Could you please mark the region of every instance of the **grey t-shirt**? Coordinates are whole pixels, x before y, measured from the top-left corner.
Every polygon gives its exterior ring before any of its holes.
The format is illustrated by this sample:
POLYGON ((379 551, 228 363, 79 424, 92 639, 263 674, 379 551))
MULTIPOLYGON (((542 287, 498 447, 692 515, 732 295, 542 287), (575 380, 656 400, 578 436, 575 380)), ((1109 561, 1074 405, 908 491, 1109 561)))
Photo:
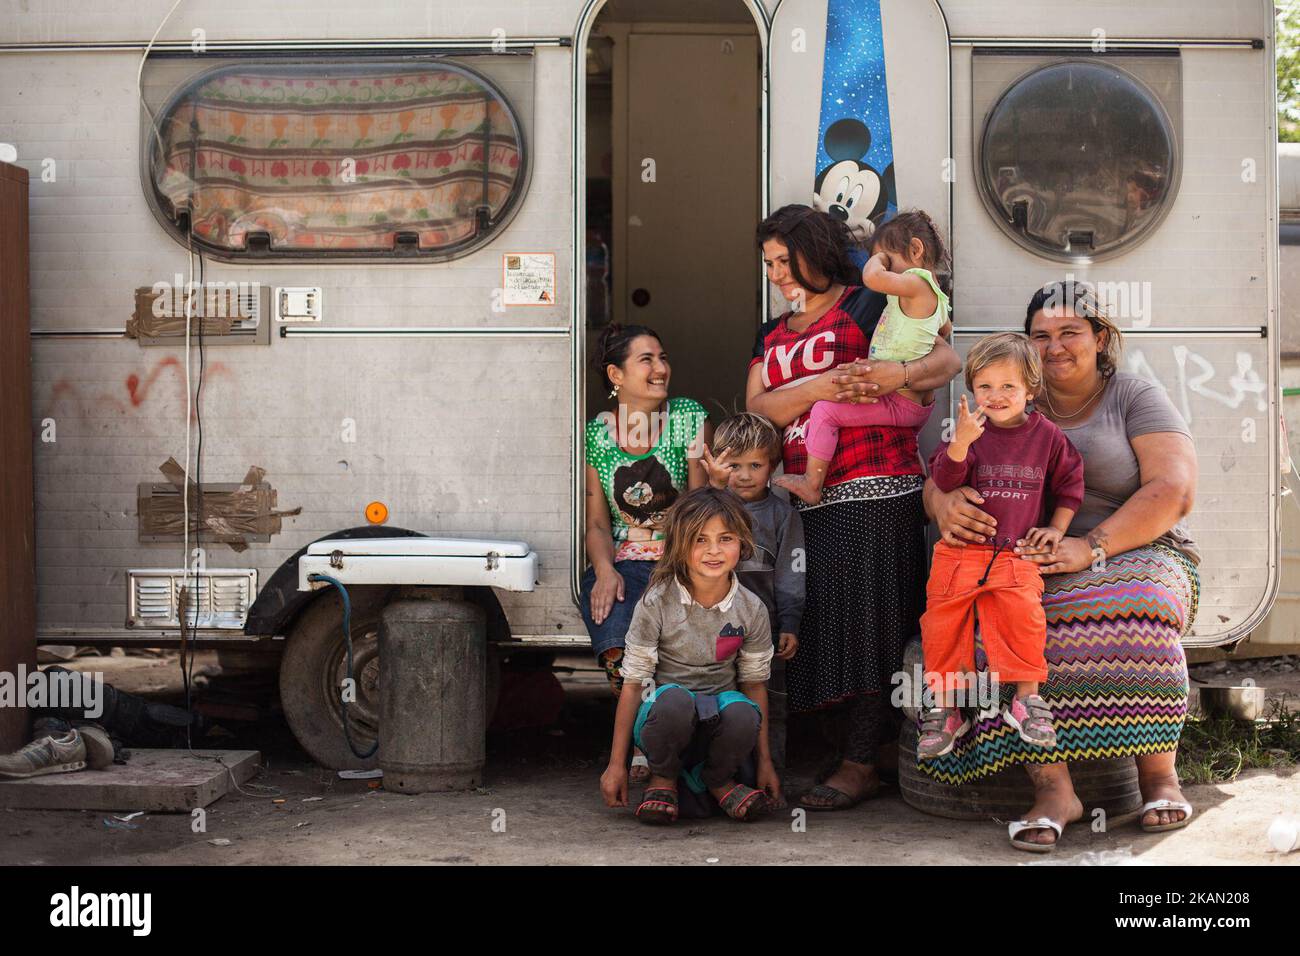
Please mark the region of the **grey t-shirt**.
POLYGON ((624 680, 639 684, 650 680, 659 685, 677 683, 696 693, 713 694, 736 689, 738 683, 768 681, 773 650, 768 613, 760 598, 740 585, 739 579, 733 573, 730 591, 722 601, 710 608, 702 607, 678 581, 648 587, 636 607, 627 633, 621 672, 624 680))
MULTIPOLYGON (((1171 432, 1191 436, 1185 421, 1161 388, 1145 379, 1129 373, 1117 372, 1107 384, 1100 405, 1088 420, 1075 426, 1058 423, 1083 458, 1085 489, 1083 502, 1068 531, 1071 536, 1084 536, 1116 511, 1140 488, 1140 467, 1131 444, 1131 439, 1152 433, 1171 432)), ((1184 524, 1180 522, 1155 541, 1179 550, 1195 563, 1199 563, 1200 555, 1184 524)))

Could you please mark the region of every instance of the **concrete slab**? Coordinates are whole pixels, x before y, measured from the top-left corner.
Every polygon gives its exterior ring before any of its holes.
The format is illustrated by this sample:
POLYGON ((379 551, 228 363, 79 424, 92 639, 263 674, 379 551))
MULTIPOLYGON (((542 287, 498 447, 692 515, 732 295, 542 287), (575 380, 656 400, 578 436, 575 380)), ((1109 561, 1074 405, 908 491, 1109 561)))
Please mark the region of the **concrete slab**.
POLYGON ((192 757, 187 751, 167 749, 132 749, 129 762, 100 771, 84 770, 71 773, 51 774, 24 780, 0 780, 0 809, 187 811, 209 805, 233 789, 232 778, 240 784, 252 778, 262 758, 258 751, 200 750, 192 757))

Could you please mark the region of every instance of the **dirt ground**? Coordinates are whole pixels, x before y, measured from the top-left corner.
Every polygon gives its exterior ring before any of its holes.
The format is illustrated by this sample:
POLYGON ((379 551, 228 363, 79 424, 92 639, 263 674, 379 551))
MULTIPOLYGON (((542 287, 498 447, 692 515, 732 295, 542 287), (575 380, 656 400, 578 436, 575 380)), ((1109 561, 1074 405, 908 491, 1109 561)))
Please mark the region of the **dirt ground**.
MULTIPOLYGON (((1085 824, 1069 827, 1056 854, 1038 858, 1009 848, 1005 827, 995 822, 962 822, 927 816, 905 805, 895 789, 848 812, 806 815, 805 826, 785 813, 748 826, 726 820, 684 821, 668 829, 651 829, 638 824, 627 810, 605 809, 596 786, 606 752, 611 703, 601 675, 582 668, 564 676, 567 703, 558 726, 491 736, 485 786, 476 792, 409 796, 371 788, 319 768, 297 746, 278 714, 253 723, 225 722, 228 733, 204 745, 262 751, 263 773, 208 808, 206 833, 193 833, 188 814, 147 814, 131 821, 137 829, 110 828, 102 811, 0 811, 0 864, 493 864, 497 863, 850 864, 1242 864, 1268 866, 1300 864, 1300 851, 1283 857, 1269 849, 1264 832, 1278 813, 1300 814, 1300 769, 1248 771, 1231 783, 1185 789, 1197 812, 1188 829, 1165 834, 1143 835, 1134 822, 1112 821, 1109 833, 1093 833, 1085 824)), ((179 681, 175 658, 82 658, 78 668, 105 671, 105 679, 122 689, 173 698, 179 681)), ((1300 689, 1300 672, 1286 672, 1260 684, 1288 688, 1294 700, 1300 689)), ((807 784, 811 768, 796 767, 789 785, 807 784)), ((201 694, 229 681, 219 676, 201 694)))

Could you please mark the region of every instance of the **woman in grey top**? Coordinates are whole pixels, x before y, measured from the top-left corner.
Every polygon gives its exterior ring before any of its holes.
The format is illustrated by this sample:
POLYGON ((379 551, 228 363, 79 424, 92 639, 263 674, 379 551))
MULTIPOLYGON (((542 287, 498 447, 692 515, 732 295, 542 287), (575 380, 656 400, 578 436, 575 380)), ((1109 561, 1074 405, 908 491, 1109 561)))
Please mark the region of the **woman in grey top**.
MULTIPOLYGON (((1052 850, 1065 824, 1081 818, 1084 810, 1070 782, 1069 763, 1077 760, 1134 756, 1144 805, 1139 823, 1148 832, 1185 826, 1192 812, 1181 793, 1173 764, 1187 706, 1188 680, 1181 638, 1191 625, 1197 604, 1199 555, 1182 522, 1194 503, 1197 467, 1190 431, 1161 388, 1137 376, 1116 371, 1122 345, 1119 330, 1104 314, 1091 287, 1081 282, 1057 282, 1037 291, 1028 305, 1024 328, 1043 358, 1045 389, 1035 407, 1062 429, 1084 458, 1086 498, 1055 554, 1046 554, 1018 541, 1016 552, 1040 565, 1045 576, 1046 652, 1049 675, 1041 690, 1057 722, 1058 746, 1050 751, 1027 747, 999 717, 978 720, 948 756, 924 764, 921 770, 951 785, 969 782, 1012 764, 1024 764, 1034 783, 1036 799, 1025 818, 1009 825, 1013 846, 1035 853, 1052 850)), ((926 505, 948 543, 980 542, 995 532, 993 519, 978 507, 983 499, 969 487, 946 494, 927 482, 926 505)))

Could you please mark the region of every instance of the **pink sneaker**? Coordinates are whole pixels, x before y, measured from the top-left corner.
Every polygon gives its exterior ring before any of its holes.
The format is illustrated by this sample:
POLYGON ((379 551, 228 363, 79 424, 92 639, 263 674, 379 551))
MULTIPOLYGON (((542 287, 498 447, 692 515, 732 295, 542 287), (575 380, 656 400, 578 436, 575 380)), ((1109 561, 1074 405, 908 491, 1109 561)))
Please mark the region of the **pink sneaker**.
POLYGON ((1017 695, 1002 711, 1003 719, 1018 731, 1021 739, 1030 744, 1045 748, 1054 748, 1057 742, 1050 708, 1039 695, 1031 695, 1022 699, 1017 695))
POLYGON ((927 760, 934 759, 945 755, 952 751, 957 739, 969 729, 969 722, 958 708, 933 708, 922 713, 917 751, 918 759, 927 760))

